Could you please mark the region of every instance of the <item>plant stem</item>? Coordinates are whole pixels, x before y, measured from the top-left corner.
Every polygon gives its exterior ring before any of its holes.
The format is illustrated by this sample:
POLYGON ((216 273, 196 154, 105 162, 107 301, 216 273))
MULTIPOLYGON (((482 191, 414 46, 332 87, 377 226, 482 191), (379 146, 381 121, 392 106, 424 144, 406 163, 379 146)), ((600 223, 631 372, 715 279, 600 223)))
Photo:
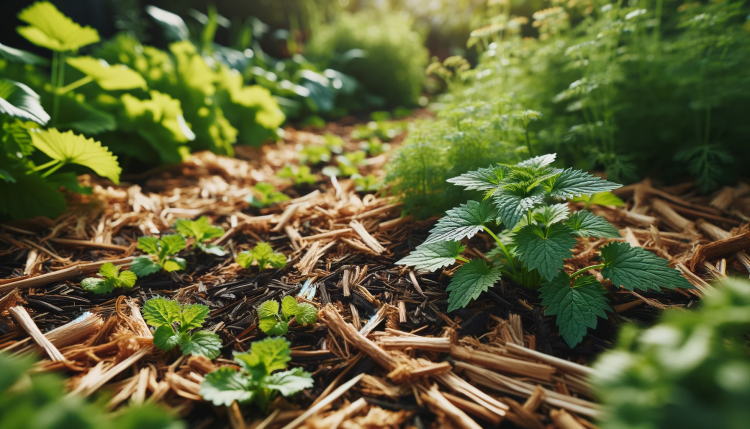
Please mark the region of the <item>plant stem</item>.
POLYGON ((485 226, 483 228, 487 233, 491 235, 503 252, 506 257, 508 264, 511 268, 514 274, 517 275, 518 273, 513 263, 513 259, 510 254, 505 245, 501 241, 490 229, 485 226))
POLYGON ((456 259, 457 260, 467 263, 469 262, 469 260, 461 256, 457 256, 456 259))
POLYGON ((42 178, 46 178, 47 177, 56 171, 60 168, 64 166, 66 164, 63 162, 59 162, 58 164, 51 168, 41 175, 42 178))
POLYGON ((61 161, 57 160, 52 160, 46 163, 35 167, 32 171, 36 172, 52 166, 53 165, 61 161))
POLYGON ((89 76, 80 79, 64 87, 57 89, 58 95, 61 95, 93 81, 93 77, 89 76))
POLYGON ((52 124, 54 125, 57 120, 57 116, 59 108, 59 95, 57 91, 64 83, 65 57, 65 52, 56 52, 57 55, 53 56, 53 71, 57 68, 57 73, 53 74, 53 82, 52 86, 53 92, 53 99, 52 124), (56 57, 57 61, 54 61, 56 57))
POLYGON ((525 135, 526 143, 529 153, 529 154, 532 158, 534 155, 529 138, 528 127, 525 127, 525 135))
POLYGON ((574 278, 586 272, 591 269, 597 269, 605 267, 605 264, 595 264, 597 265, 588 266, 581 269, 573 273, 573 274, 569 277, 574 278))

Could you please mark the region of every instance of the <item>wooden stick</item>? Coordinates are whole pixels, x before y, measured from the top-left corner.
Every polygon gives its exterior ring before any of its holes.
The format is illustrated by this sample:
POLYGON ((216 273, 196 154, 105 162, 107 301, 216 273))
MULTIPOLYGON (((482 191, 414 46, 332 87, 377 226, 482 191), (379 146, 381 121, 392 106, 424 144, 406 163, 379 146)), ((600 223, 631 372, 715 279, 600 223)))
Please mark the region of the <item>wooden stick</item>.
POLYGON ((336 309, 332 304, 327 304, 319 313, 320 320, 328 326, 334 334, 343 339, 372 358, 377 363, 389 371, 394 370, 397 366, 397 362, 395 358, 376 345, 376 344, 357 331, 352 325, 346 323, 336 309))
POLYGON ((568 413, 564 410, 551 410, 550 415, 559 429, 587 429, 576 421, 575 418, 568 413))
POLYGON ((130 247, 106 243, 98 243, 90 241, 60 238, 53 238, 48 241, 50 241, 64 246, 85 248, 100 249, 119 251, 123 252, 127 251, 130 247))
POLYGON ((64 362, 66 359, 62 354, 42 333, 26 310, 20 306, 10 307, 9 312, 23 329, 27 332, 36 343, 45 351, 52 361, 57 362, 64 362))
POLYGON ((483 367, 497 371, 502 372, 531 377, 537 379, 550 382, 552 381, 552 375, 556 372, 555 367, 548 365, 526 361, 509 357, 499 356, 494 354, 471 349, 467 347, 454 346, 450 348, 450 353, 453 358, 479 365, 483 367))
POLYGON ((362 379, 365 374, 363 373, 356 376, 347 382, 343 384, 324 399, 322 400, 316 405, 310 408, 294 420, 282 428, 285 429, 294 429, 306 420, 333 402, 337 399, 362 379))
POLYGON ((505 346, 512 352, 526 356, 533 359, 547 363, 561 370, 569 372, 587 377, 596 375, 597 373, 594 369, 549 355, 510 343, 505 346))
POLYGON ((704 245, 699 245, 689 263, 689 267, 691 271, 695 270, 695 267, 706 259, 713 259, 728 254, 750 249, 750 231, 746 233, 717 241, 704 245))
POLYGON ((467 400, 455 395, 445 392, 440 392, 444 397, 454 405, 460 409, 473 415, 496 426, 502 422, 502 417, 499 416, 491 412, 485 408, 473 402, 467 400))
POLYGON ((367 406, 367 401, 362 397, 351 403, 347 406, 328 416, 321 421, 321 427, 332 429, 337 429, 341 423, 367 406))
POLYGON ((435 412, 440 412, 444 413, 459 427, 465 429, 482 429, 482 427, 469 417, 460 409, 443 396, 434 384, 426 393, 422 393, 421 398, 426 402, 430 404, 435 408, 435 412))
POLYGON ((93 393, 113 378, 150 352, 154 348, 150 346, 139 350, 121 362, 106 370, 102 373, 98 374, 92 370, 81 380, 81 384, 73 391, 68 395, 81 394, 84 396, 88 396, 93 393), (88 376, 93 375, 93 377, 88 376))
POLYGON ((80 264, 54 272, 7 283, 0 285, 0 294, 10 291, 16 288, 23 290, 45 286, 51 283, 69 280, 78 277, 88 274, 92 274, 97 272, 101 266, 108 262, 118 265, 131 263, 134 257, 112 260, 103 260, 96 262, 80 264))

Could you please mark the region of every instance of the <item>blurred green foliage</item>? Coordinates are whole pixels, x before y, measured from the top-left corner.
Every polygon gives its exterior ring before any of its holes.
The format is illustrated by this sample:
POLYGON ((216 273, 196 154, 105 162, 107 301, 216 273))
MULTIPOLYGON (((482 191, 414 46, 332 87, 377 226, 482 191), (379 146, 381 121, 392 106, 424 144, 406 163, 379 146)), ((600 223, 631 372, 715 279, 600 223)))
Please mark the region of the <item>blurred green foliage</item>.
POLYGON ((747 280, 729 279, 707 294, 701 302, 701 308, 693 311, 668 310, 658 325, 644 330, 631 325, 624 328, 614 349, 603 354, 595 366, 597 372, 592 381, 605 410, 600 423, 602 429, 662 429, 677 428, 684 429, 715 428, 738 429, 745 428, 750 420, 750 364, 747 334, 750 329, 750 284, 747 280))
POLYGON ((89 403, 83 397, 75 395, 66 395, 64 391, 64 383, 61 377, 55 374, 45 373, 27 374, 34 361, 26 358, 15 358, 3 353, 0 357, 0 366, 4 369, 0 374, 0 426, 4 429, 67 429, 71 428, 82 429, 99 429, 103 428, 122 429, 182 429, 186 426, 172 417, 169 412, 152 405, 124 408, 112 414, 104 412, 104 404, 89 403))
POLYGON ((326 64, 330 67, 353 77, 363 85, 368 92, 384 98, 388 106, 417 104, 424 80, 424 70, 429 56, 420 34, 413 30, 413 20, 406 14, 373 10, 363 10, 355 13, 343 12, 330 25, 322 26, 313 33, 308 45, 308 50, 311 57, 326 64))

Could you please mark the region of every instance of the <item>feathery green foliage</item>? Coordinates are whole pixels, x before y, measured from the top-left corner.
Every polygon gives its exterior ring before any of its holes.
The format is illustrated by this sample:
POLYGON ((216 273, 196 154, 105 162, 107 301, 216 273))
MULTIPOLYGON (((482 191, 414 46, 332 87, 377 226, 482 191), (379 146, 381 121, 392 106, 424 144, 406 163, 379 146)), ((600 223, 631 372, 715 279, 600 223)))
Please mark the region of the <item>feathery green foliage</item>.
POLYGON ((214 359, 219 355, 222 344, 219 336, 213 332, 205 330, 193 331, 202 327, 209 313, 209 307, 199 304, 193 304, 181 305, 176 301, 160 297, 154 297, 145 302, 143 309, 143 317, 148 324, 156 328, 153 335, 153 342, 160 350, 169 351, 179 345, 183 355, 203 356, 209 359, 214 359))
POLYGON ((455 272, 446 291, 450 294, 448 312, 465 307, 503 277, 533 289, 541 285, 540 292, 547 315, 556 315, 561 335, 571 348, 581 342, 589 328, 595 328, 599 317, 606 317, 605 311, 610 309, 605 289, 594 277, 582 275, 592 269, 600 269, 603 277, 627 289, 692 288, 678 271, 667 266, 667 261, 642 248, 632 248, 627 243, 613 242, 601 248, 601 263, 584 268, 570 275, 564 271, 565 260, 571 258, 579 236, 590 236, 608 238, 619 237, 619 232, 603 218, 584 210, 571 214, 566 200, 596 195, 616 189, 619 185, 577 170, 552 168, 555 154, 534 157, 514 165, 498 165, 469 172, 448 181, 469 190, 485 192, 485 198, 482 202, 472 201, 450 210, 436 223, 426 241, 396 264, 413 266, 419 270, 434 271, 458 262, 464 262, 455 272), (481 259, 467 259, 461 255, 467 248, 460 242, 484 231, 495 240, 498 247, 492 265, 481 259), (506 245, 495 233, 502 224, 501 233, 511 238, 506 245), (550 204, 554 199, 563 203, 550 204))

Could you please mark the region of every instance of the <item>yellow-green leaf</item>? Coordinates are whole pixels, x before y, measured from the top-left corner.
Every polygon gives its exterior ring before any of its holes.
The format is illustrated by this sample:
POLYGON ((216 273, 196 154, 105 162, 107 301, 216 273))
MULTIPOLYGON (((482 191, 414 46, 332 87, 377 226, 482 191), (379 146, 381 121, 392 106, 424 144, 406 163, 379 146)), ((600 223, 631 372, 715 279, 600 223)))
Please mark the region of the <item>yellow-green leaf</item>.
POLYGON ((139 73, 122 64, 109 65, 106 61, 85 56, 67 59, 68 64, 90 77, 100 86, 106 90, 121 90, 139 88, 146 88, 146 82, 139 73))
POLYGON ((100 39, 97 30, 87 26, 82 27, 63 14, 52 4, 48 2, 37 2, 19 13, 18 18, 31 25, 17 28, 18 33, 34 44, 56 51, 74 51, 83 46, 98 42, 100 39))
POLYGON ((98 142, 92 139, 87 139, 81 135, 77 135, 70 131, 63 133, 53 128, 48 130, 33 129, 30 133, 34 147, 43 152, 50 157, 68 164, 72 163, 88 167, 101 176, 108 178, 117 184, 121 171, 116 157, 98 142))

